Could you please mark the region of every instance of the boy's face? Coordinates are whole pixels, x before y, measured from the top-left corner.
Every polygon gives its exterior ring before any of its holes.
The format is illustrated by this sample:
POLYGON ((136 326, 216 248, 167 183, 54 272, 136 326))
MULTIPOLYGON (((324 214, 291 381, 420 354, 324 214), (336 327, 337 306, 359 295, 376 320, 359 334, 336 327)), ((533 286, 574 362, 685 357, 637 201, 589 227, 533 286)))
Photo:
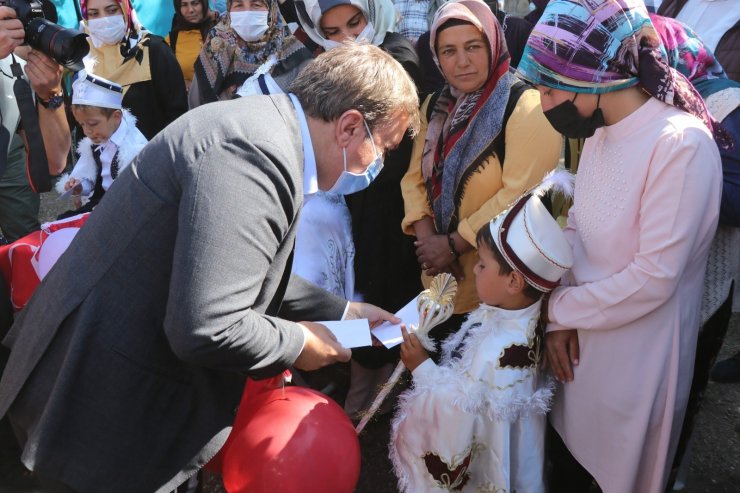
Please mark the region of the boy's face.
POLYGON ((116 109, 110 116, 106 116, 101 109, 93 107, 85 107, 83 108, 77 108, 73 109, 73 114, 76 120, 81 126, 85 135, 96 145, 104 143, 108 141, 113 133, 118 129, 122 118, 122 112, 116 109))
POLYGON ((479 297, 482 302, 492 306, 506 306, 511 294, 509 288, 511 281, 512 273, 506 274, 500 274, 500 266, 487 245, 483 243, 478 245, 478 261, 474 268, 476 288, 479 297))

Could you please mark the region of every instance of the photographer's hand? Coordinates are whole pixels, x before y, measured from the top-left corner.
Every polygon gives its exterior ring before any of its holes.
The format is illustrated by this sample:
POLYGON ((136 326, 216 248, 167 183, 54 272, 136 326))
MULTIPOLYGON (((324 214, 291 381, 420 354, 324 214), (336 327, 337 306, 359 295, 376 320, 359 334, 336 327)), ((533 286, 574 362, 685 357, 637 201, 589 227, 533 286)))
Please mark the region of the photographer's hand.
MULTIPOLYGON (((49 174, 56 177, 63 172, 67 163, 67 158, 71 145, 70 131, 63 105, 56 107, 45 107, 41 104, 37 105, 39 125, 43 137, 49 168, 49 174)), ((52 96, 62 94, 61 83, 63 68, 49 57, 37 50, 33 49, 27 52, 25 71, 31 86, 38 98, 48 101, 52 96)))
POLYGON ((26 75, 34 92, 42 99, 47 100, 55 94, 61 93, 61 83, 63 72, 63 67, 46 55, 37 50, 33 49, 27 54, 25 70, 26 75))
POLYGON ((17 19, 15 10, 9 7, 0 6, 0 58, 3 58, 11 54, 15 48, 24 42, 25 33, 22 22, 17 19))

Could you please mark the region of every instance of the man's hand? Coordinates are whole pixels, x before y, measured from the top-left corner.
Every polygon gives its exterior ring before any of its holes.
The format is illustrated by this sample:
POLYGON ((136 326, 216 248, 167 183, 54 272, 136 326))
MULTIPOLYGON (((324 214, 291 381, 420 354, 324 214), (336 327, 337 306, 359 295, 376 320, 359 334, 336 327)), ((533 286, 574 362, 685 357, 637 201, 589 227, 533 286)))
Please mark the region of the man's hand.
POLYGON ((415 334, 409 334, 403 324, 401 330, 403 341, 400 348, 400 356, 402 361, 409 371, 413 371, 430 356, 429 355, 422 345, 415 334))
POLYGON ((52 96, 61 92, 61 83, 63 72, 63 67, 55 62, 54 60, 37 50, 30 50, 27 56, 27 63, 25 67, 25 72, 28 78, 33 91, 43 100, 47 100, 52 96))
POLYGON ((568 382, 573 380, 574 376, 572 368, 578 365, 579 361, 579 347, 577 330, 573 329, 562 330, 547 332, 545 338, 546 351, 542 363, 543 368, 549 364, 556 379, 561 382, 568 382))
POLYGON ((346 320, 355 319, 368 319, 371 328, 375 327, 386 321, 396 324, 402 322, 399 318, 392 314, 374 305, 366 303, 354 302, 350 302, 345 318, 346 320))
POLYGON ((15 10, 9 7, 0 6, 0 58, 3 58, 11 54, 15 48, 23 44, 25 35, 23 24, 17 19, 15 10))
POLYGON ((304 328, 305 343, 302 351, 294 363, 294 366, 299 369, 309 371, 318 369, 337 362, 348 362, 351 357, 351 350, 343 347, 338 343, 336 338, 324 325, 312 322, 301 322, 298 324, 304 328))

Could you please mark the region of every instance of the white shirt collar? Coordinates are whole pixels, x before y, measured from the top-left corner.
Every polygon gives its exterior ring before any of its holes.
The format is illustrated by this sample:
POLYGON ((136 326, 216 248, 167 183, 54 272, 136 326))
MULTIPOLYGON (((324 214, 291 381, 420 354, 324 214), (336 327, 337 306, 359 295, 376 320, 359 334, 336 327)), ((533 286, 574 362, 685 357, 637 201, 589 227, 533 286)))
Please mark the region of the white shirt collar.
POLYGON ((300 102, 294 94, 289 94, 295 108, 301 130, 302 142, 304 157, 304 167, 303 190, 305 196, 319 191, 318 184, 317 170, 315 156, 306 118, 300 102))

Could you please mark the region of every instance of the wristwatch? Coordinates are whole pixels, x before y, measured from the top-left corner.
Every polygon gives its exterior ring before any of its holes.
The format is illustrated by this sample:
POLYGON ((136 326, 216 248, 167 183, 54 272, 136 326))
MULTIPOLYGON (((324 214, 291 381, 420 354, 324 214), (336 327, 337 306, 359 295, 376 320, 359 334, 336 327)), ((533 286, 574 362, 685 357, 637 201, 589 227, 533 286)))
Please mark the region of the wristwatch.
POLYGON ((60 107, 64 104, 64 97, 62 92, 57 92, 52 94, 49 98, 45 100, 39 97, 37 97, 38 102, 44 107, 50 109, 56 109, 60 107))

